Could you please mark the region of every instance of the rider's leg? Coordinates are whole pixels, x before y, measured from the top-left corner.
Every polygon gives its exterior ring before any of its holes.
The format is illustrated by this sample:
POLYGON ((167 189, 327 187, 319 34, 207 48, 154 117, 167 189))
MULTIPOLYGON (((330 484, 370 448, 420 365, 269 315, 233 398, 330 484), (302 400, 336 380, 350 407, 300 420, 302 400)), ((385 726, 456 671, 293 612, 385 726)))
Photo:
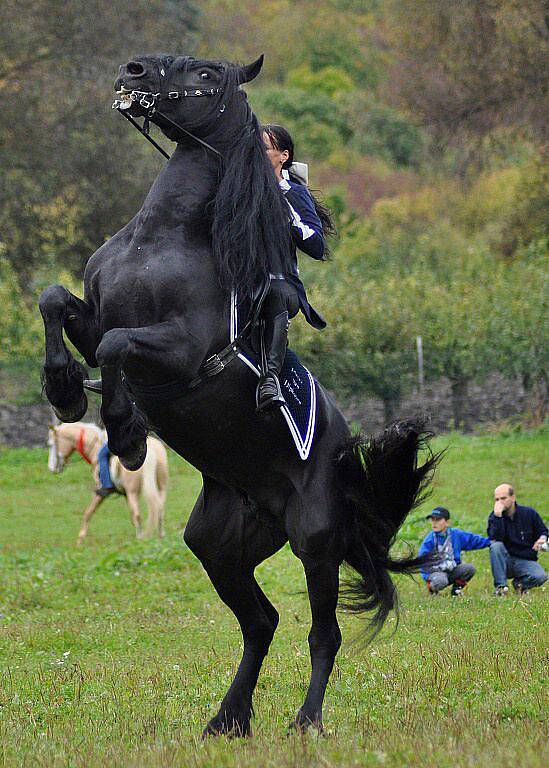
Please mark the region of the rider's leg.
POLYGON ((46 352, 43 373, 43 381, 46 394, 60 420, 70 422, 80 420, 87 410, 87 399, 84 393, 82 384, 85 373, 83 366, 76 361, 64 342, 63 335, 64 329, 72 342, 83 355, 88 364, 95 365, 95 351, 98 341, 98 336, 94 313, 90 306, 72 294, 61 285, 51 286, 42 293, 39 303, 45 330, 46 352))
POLYGON ((100 450, 98 454, 99 475, 100 487, 96 492, 99 495, 108 495, 108 492, 114 491, 114 485, 111 478, 109 464, 111 455, 108 447, 108 443, 105 443, 100 450), (99 491, 106 491, 107 493, 103 494, 99 491))
POLYGON ((284 279, 272 279, 271 287, 262 309, 261 316, 263 323, 263 348, 261 364, 262 372, 257 389, 257 406, 259 411, 279 407, 285 403, 281 390, 278 377, 284 361, 286 352, 289 323, 289 319, 295 315, 299 308, 299 301, 296 290, 284 279))

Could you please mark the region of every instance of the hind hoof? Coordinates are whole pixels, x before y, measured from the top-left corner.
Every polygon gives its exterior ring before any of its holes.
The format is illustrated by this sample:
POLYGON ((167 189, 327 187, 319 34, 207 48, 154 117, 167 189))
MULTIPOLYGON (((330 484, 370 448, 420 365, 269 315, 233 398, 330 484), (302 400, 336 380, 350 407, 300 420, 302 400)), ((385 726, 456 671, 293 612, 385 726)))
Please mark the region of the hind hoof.
POLYGON ((81 399, 75 407, 67 409, 62 409, 52 405, 53 412, 60 421, 67 423, 79 422, 86 414, 88 407, 88 401, 87 397, 84 393, 81 399))
POLYGON ((119 455, 119 459, 124 468, 130 471, 137 471, 143 464, 147 454, 147 446, 145 442, 143 445, 138 447, 134 452, 130 452, 123 455, 119 455))

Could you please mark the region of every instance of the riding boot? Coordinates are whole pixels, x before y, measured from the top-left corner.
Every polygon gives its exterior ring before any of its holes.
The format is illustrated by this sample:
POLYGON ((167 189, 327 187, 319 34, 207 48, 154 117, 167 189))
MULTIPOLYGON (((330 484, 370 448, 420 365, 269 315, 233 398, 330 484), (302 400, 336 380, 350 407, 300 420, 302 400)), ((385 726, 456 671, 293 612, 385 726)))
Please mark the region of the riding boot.
POLYGON ((286 355, 289 320, 288 312, 285 311, 270 319, 264 321, 261 367, 262 373, 256 391, 257 410, 262 411, 280 407, 286 403, 280 387, 279 376, 286 355))
POLYGON ((85 379, 83 382, 83 387, 88 390, 98 394, 102 394, 102 381, 99 377, 99 379, 85 379))

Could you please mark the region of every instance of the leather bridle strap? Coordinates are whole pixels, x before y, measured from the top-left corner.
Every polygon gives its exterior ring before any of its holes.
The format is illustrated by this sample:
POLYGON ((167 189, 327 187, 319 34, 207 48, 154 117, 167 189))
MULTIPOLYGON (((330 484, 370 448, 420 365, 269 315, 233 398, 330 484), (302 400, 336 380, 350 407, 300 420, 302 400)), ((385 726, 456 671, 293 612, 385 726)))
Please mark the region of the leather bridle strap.
MULTIPOLYGON (((121 108, 124 102, 118 99, 113 102, 112 107, 122 114, 162 155, 168 159, 170 157, 161 146, 150 137, 147 129, 148 119, 155 114, 162 118, 170 126, 198 143, 216 155, 223 161, 223 155, 215 147, 192 133, 157 109, 157 101, 166 100, 172 100, 189 97, 213 96, 219 93, 223 93, 224 88, 213 88, 209 89, 194 89, 189 91, 185 90, 181 92, 172 91, 166 94, 141 91, 134 90, 127 94, 132 102, 137 102, 144 108, 148 110, 143 128, 138 124, 132 116, 126 113, 126 109, 121 108)), ((220 112, 224 112, 224 105, 220 112)))

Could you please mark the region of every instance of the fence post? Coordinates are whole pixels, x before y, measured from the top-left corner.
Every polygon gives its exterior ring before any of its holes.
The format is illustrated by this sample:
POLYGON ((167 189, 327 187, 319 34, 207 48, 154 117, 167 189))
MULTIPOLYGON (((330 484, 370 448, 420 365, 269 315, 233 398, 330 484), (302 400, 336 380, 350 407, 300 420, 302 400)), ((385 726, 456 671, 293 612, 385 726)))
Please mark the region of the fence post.
POLYGON ((418 361, 418 385, 420 396, 423 397, 424 393, 424 375, 423 356, 423 352, 422 337, 418 335, 416 338, 416 342, 418 361))

